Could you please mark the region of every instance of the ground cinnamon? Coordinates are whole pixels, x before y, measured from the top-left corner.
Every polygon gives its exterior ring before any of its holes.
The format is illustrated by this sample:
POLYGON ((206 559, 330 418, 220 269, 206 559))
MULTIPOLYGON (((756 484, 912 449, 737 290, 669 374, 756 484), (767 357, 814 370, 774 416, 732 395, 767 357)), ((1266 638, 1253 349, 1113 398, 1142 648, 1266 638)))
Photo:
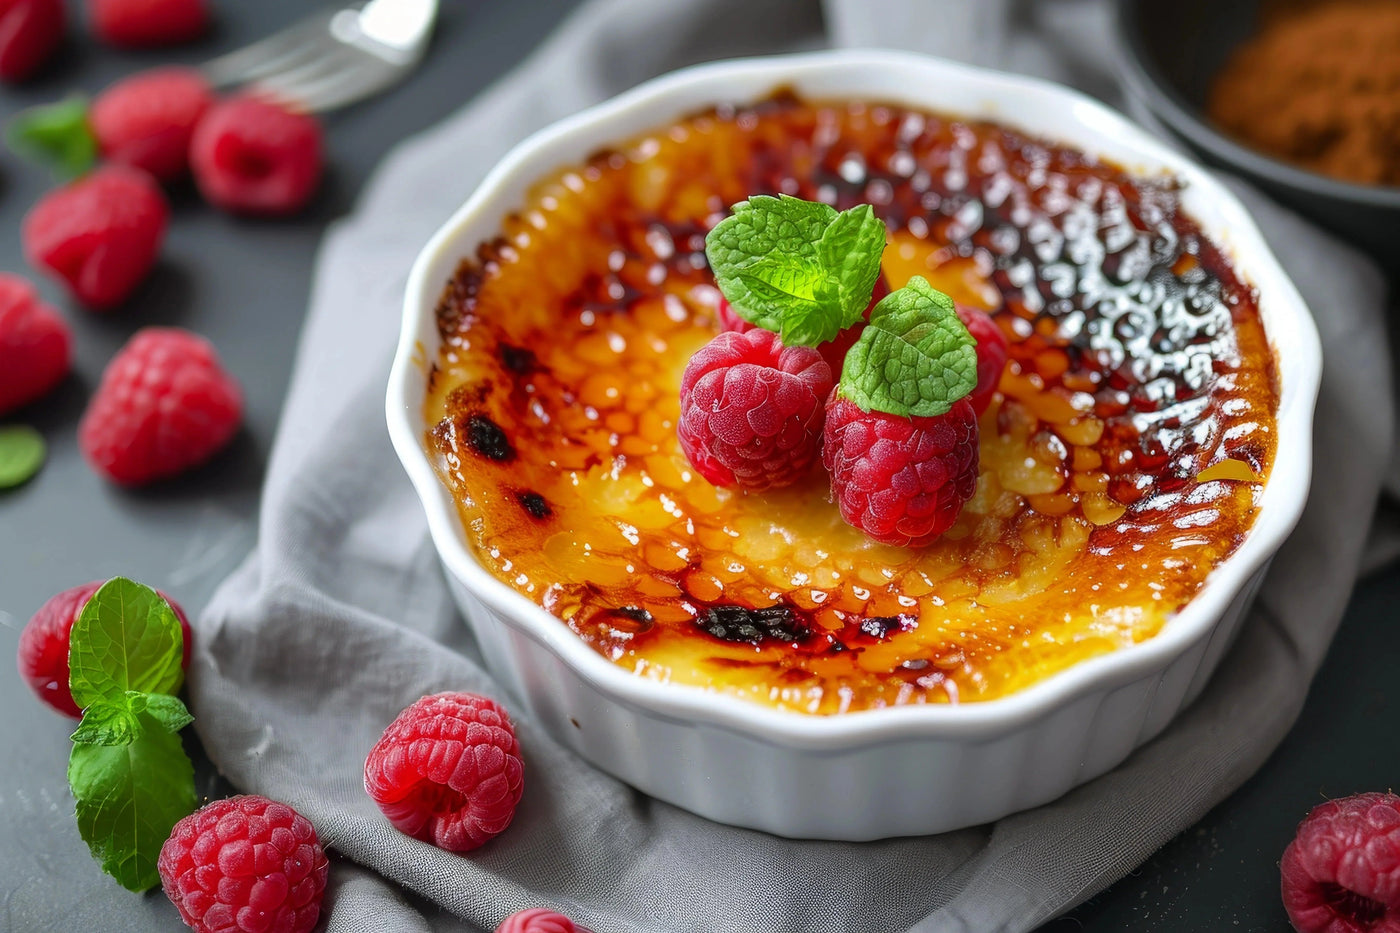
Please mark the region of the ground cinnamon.
POLYGON ((1344 0, 1324 3, 1286 4, 1266 17, 1260 33, 1237 48, 1213 83, 1208 102, 1209 115, 1220 127, 1247 144, 1305 168, 1348 181, 1380 185, 1400 185, 1400 2, 1385 0, 1344 0))

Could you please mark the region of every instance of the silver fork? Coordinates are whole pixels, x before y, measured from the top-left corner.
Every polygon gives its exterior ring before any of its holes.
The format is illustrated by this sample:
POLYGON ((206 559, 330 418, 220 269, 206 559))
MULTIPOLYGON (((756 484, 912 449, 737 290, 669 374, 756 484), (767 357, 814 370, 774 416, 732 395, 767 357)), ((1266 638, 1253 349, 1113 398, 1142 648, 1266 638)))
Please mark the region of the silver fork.
POLYGON ((414 69, 425 53, 438 11, 438 0, 372 0, 347 7, 320 11, 262 40, 206 63, 201 70, 216 89, 243 86, 254 92, 270 95, 292 106, 311 112, 325 112, 354 103, 391 86, 414 69))

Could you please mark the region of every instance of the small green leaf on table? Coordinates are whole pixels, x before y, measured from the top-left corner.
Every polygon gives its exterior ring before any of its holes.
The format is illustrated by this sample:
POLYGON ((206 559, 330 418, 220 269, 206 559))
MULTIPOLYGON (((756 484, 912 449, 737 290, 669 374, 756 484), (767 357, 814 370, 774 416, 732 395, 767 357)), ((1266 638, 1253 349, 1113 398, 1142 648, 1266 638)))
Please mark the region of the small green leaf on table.
POLYGON ((30 108, 19 113, 10 122, 6 129, 6 142, 16 154, 46 166, 61 180, 76 178, 91 168, 98 159, 98 144, 88 122, 88 103, 80 95, 52 104, 30 108))
POLYGON ((35 429, 26 425, 0 425, 0 490, 18 486, 26 482, 38 472, 46 457, 46 445, 42 435, 35 429))

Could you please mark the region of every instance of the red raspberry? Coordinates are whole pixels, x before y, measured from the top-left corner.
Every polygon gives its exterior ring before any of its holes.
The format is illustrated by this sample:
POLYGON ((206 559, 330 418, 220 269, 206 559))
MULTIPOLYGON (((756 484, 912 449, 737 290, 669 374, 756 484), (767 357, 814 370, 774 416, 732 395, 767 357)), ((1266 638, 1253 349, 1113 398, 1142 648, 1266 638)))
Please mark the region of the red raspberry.
POLYGON ((874 540, 893 545, 916 547, 926 545, 953 525, 963 505, 971 498, 976 487, 978 460, 978 429, 976 415, 966 397, 955 402, 950 410, 941 416, 908 418, 877 411, 866 412, 848 400, 835 395, 827 404, 822 458, 831 478, 832 489, 844 519, 874 540))
POLYGON ((149 70, 115 83, 98 95, 90 108, 88 120, 105 159, 141 168, 162 181, 176 180, 187 171, 189 149, 195 126, 214 100, 209 84, 196 68, 168 67, 149 70))
POLYGON ((512 724, 504 709, 490 698, 467 693, 445 693, 423 697, 408 707, 390 724, 365 760, 364 788, 392 824, 406 834, 453 852, 465 852, 479 847, 508 828, 523 792, 523 762, 512 724))
POLYGON ((120 305, 143 280, 157 257, 170 211, 158 186, 146 173, 123 166, 105 166, 76 182, 45 195, 24 218, 21 235, 27 258, 34 266, 46 268, 62 279, 81 302, 96 311, 120 305))
POLYGON ((52 308, 40 301, 32 286, 22 278, 0 272, 0 416, 41 397, 57 385, 68 373, 71 361, 71 335, 65 322, 52 308))
POLYGON ((495 933, 588 933, 584 928, 578 927, 568 916, 543 908, 533 908, 514 913, 508 917, 496 928, 495 933))
MULTIPOLYGON (((69 685, 69 652, 71 629, 83 607, 105 581, 95 581, 62 591, 44 603, 26 625, 20 636, 17 658, 19 672, 40 699, 59 712, 78 719, 82 714, 72 698, 69 685)), ((169 603, 181 625, 183 636, 183 667, 188 668, 192 647, 193 635, 186 615, 182 608, 163 592, 158 591, 169 603)))
POLYGON ((209 459, 232 438, 241 420, 242 396, 238 383, 223 368, 213 347, 202 337, 177 328, 146 328, 137 332, 109 363, 79 425, 79 446, 92 467, 122 485, 138 485, 178 474, 209 459))
POLYGON ((744 333, 722 332, 690 359, 682 378, 678 435, 682 449, 699 474, 716 485, 759 490, 791 484, 807 472, 816 459, 821 439, 824 398, 833 385, 830 369, 814 348, 784 347, 773 332, 757 328, 744 333))
POLYGON ((756 326, 739 316, 727 299, 721 297, 717 313, 718 320, 721 332, 745 333, 756 328, 756 326))
POLYGON ((289 806, 260 796, 245 795, 214 801, 179 821, 162 847, 157 863, 164 891, 188 926, 201 933, 308 933, 317 925, 329 866, 313 825, 289 806))
POLYGON ((1009 349, 1007 338, 1001 329, 987 313, 959 304, 955 304, 956 313, 976 342, 977 364, 977 385, 967 398, 978 417, 986 410, 996 390, 1008 357, 1009 349))
POLYGON ((66 26, 66 18, 63 0, 0 0, 0 79, 11 82, 24 80, 42 65, 62 39, 66 26))
POLYGON ((1303 820, 1293 841, 1285 849, 1281 863, 1282 900, 1294 928, 1302 933, 1400 933, 1400 798, 1391 793, 1365 793, 1317 805, 1303 820))
POLYGON ((322 141, 320 124, 311 116, 292 112, 266 99, 242 96, 215 105, 197 125, 189 158, 199 188, 206 200, 220 208, 237 213, 277 215, 293 214, 307 203, 319 183, 322 167, 322 141))
POLYGON ((209 20, 209 9, 205 0, 88 0, 89 15, 94 31, 100 39, 114 46, 129 47, 147 47, 177 44, 197 38, 206 31, 209 20))

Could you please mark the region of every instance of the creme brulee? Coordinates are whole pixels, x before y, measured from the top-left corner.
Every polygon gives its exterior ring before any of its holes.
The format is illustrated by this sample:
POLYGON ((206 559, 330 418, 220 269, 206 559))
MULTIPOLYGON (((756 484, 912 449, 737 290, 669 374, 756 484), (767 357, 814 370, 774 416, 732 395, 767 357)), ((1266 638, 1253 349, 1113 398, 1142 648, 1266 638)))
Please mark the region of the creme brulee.
POLYGON ((1171 179, 1137 180, 1115 166, 1000 126, 867 102, 807 102, 783 94, 753 106, 716 108, 636 138, 541 180, 495 239, 462 264, 437 307, 443 347, 431 370, 425 443, 456 499, 474 554, 493 575, 546 608, 603 656, 643 677, 707 687, 792 710, 826 714, 904 703, 977 701, 1005 695, 1083 659, 1152 637, 1247 534, 1275 453, 1275 367, 1252 291, 1186 215, 1171 179), (841 519, 820 465, 799 485, 760 494, 717 488, 693 473, 675 438, 679 381, 689 356, 715 334, 718 296, 705 262, 704 235, 734 203, 752 194, 782 192, 844 208, 870 202, 892 232, 883 267, 894 289, 916 272, 958 300, 990 312, 1012 345, 996 398, 982 419, 978 489, 949 533, 921 550, 878 545, 841 519))

